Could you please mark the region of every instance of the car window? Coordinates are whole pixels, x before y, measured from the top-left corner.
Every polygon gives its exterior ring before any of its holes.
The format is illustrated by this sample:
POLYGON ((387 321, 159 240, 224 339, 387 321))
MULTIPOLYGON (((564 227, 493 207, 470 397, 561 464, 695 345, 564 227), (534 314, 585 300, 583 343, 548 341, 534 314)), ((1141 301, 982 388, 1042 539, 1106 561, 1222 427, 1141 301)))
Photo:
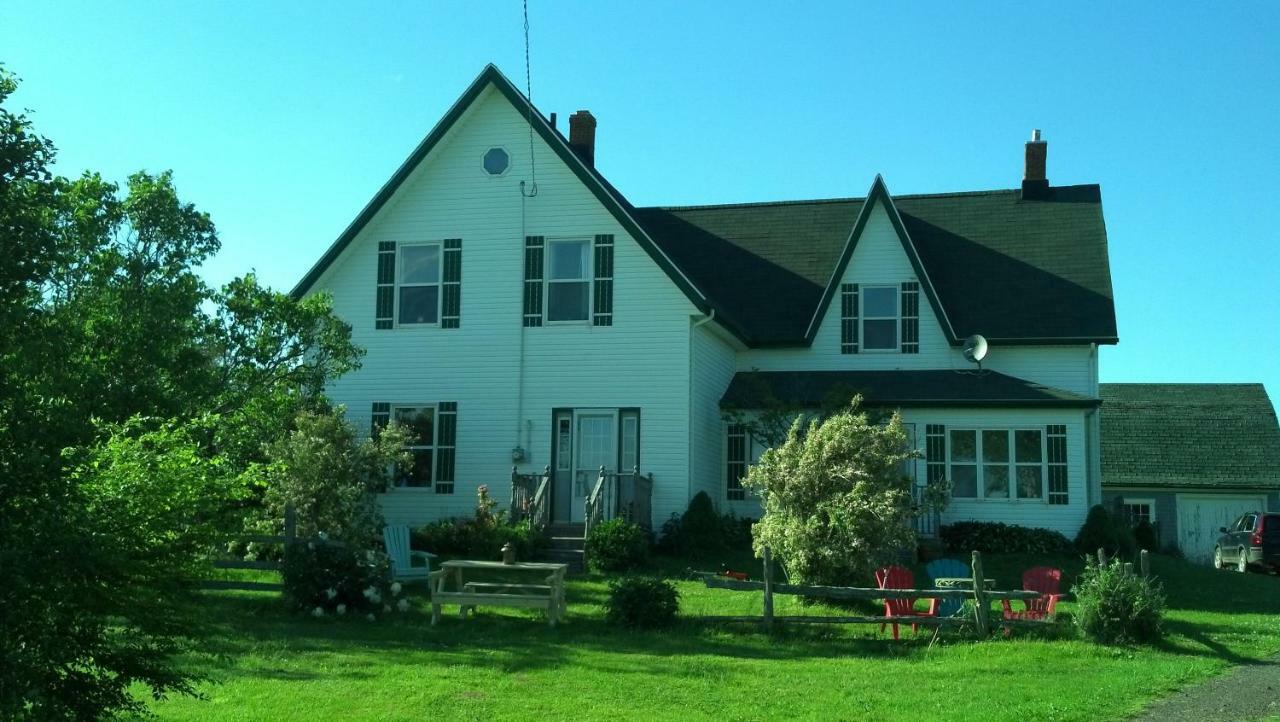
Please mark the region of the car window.
POLYGON ((1244 521, 1245 517, 1243 516, 1238 518, 1236 522, 1228 528, 1228 532, 1239 532, 1242 528, 1244 521))
POLYGON ((1243 517, 1241 521, 1241 532, 1250 532, 1253 530, 1256 516, 1251 514, 1243 517))

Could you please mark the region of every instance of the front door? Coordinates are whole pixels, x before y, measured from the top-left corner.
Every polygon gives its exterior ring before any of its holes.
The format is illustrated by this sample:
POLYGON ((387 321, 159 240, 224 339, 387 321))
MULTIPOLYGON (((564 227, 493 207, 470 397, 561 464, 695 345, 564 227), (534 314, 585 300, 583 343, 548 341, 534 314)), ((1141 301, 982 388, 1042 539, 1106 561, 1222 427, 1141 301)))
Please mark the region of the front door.
POLYGON ((553 422, 553 445, 554 461, 552 499, 553 503, 552 516, 554 522, 569 522, 572 516, 571 508, 573 499, 574 476, 573 471, 573 451, 574 447, 573 436, 573 412, 568 410, 556 412, 553 422))
POLYGON ((573 458, 573 491, 570 520, 581 523, 585 517, 585 500, 597 482, 601 466, 607 471, 615 471, 617 463, 617 410, 576 410, 573 416, 574 431, 573 458))

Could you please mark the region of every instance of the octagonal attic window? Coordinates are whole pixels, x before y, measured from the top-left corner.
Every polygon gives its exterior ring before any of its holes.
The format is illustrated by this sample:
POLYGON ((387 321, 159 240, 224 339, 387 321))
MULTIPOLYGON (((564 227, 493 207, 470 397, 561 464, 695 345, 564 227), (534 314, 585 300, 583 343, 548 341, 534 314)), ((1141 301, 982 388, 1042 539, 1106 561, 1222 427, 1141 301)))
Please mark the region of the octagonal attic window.
POLYGON ((503 148, 497 147, 489 149, 483 157, 483 167, 486 173, 496 176, 504 174, 507 170, 509 166, 509 157, 507 152, 503 148))

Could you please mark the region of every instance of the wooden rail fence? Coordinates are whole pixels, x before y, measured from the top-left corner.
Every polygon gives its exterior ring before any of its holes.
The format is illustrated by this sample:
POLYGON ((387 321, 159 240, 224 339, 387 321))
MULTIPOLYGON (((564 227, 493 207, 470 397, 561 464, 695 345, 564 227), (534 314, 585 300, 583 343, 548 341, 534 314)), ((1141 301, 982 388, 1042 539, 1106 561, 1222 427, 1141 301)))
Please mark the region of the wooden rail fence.
MULTIPOLYGON (((241 535, 235 540, 248 543, 273 544, 282 544, 282 557, 297 539, 296 530, 296 513, 293 505, 288 505, 285 510, 284 525, 284 535, 241 535)), ((276 582, 268 582, 241 580, 203 580, 200 584, 201 589, 222 590, 237 590, 271 592, 283 592, 283 584, 276 582)), ((279 572, 281 568, 281 561, 273 560, 215 559, 212 566, 219 569, 240 569, 274 571, 279 572)))
MULTIPOLYGON (((763 612, 761 616, 704 616, 699 619, 721 622, 759 622, 767 631, 777 623, 862 623, 871 624, 896 623, 938 627, 964 624, 970 620, 963 617, 884 616, 775 616, 773 594, 786 594, 837 600, 871 600, 913 598, 918 599, 972 599, 974 603, 973 623, 979 636, 988 636, 993 628, 991 605, 995 600, 1028 600, 1043 596, 1039 592, 1024 590, 986 590, 981 552, 972 552, 973 589, 891 589, 774 584, 770 550, 766 548, 763 553, 764 571, 763 581, 742 581, 711 576, 703 577, 706 587, 738 591, 764 591, 763 612)), ((995 623, 996 627, 1043 627, 1053 622, 1046 620, 1001 619, 995 623)))

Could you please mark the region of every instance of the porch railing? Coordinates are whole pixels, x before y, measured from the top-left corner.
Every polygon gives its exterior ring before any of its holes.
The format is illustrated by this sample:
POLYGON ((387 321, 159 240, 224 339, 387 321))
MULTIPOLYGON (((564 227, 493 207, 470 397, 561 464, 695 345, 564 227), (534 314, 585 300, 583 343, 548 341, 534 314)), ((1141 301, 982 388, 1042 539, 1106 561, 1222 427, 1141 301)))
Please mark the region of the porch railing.
POLYGON ((512 522, 528 520, 532 528, 538 531, 545 531, 550 521, 550 485, 551 473, 549 465, 541 473, 527 474, 520 474, 517 468, 513 466, 512 473, 512 492, 509 517, 512 522))
POLYGON ((585 521, 585 532, 589 533, 592 527, 601 522, 616 518, 622 518, 637 524, 646 529, 652 529, 652 506, 653 474, 641 475, 637 467, 627 472, 612 472, 601 467, 595 484, 586 498, 585 521))
POLYGON ((915 520, 915 530, 918 537, 925 538, 934 538, 938 536, 940 524, 940 512, 927 508, 926 497, 927 488, 925 484, 914 484, 912 488, 913 506, 917 514, 915 520))

